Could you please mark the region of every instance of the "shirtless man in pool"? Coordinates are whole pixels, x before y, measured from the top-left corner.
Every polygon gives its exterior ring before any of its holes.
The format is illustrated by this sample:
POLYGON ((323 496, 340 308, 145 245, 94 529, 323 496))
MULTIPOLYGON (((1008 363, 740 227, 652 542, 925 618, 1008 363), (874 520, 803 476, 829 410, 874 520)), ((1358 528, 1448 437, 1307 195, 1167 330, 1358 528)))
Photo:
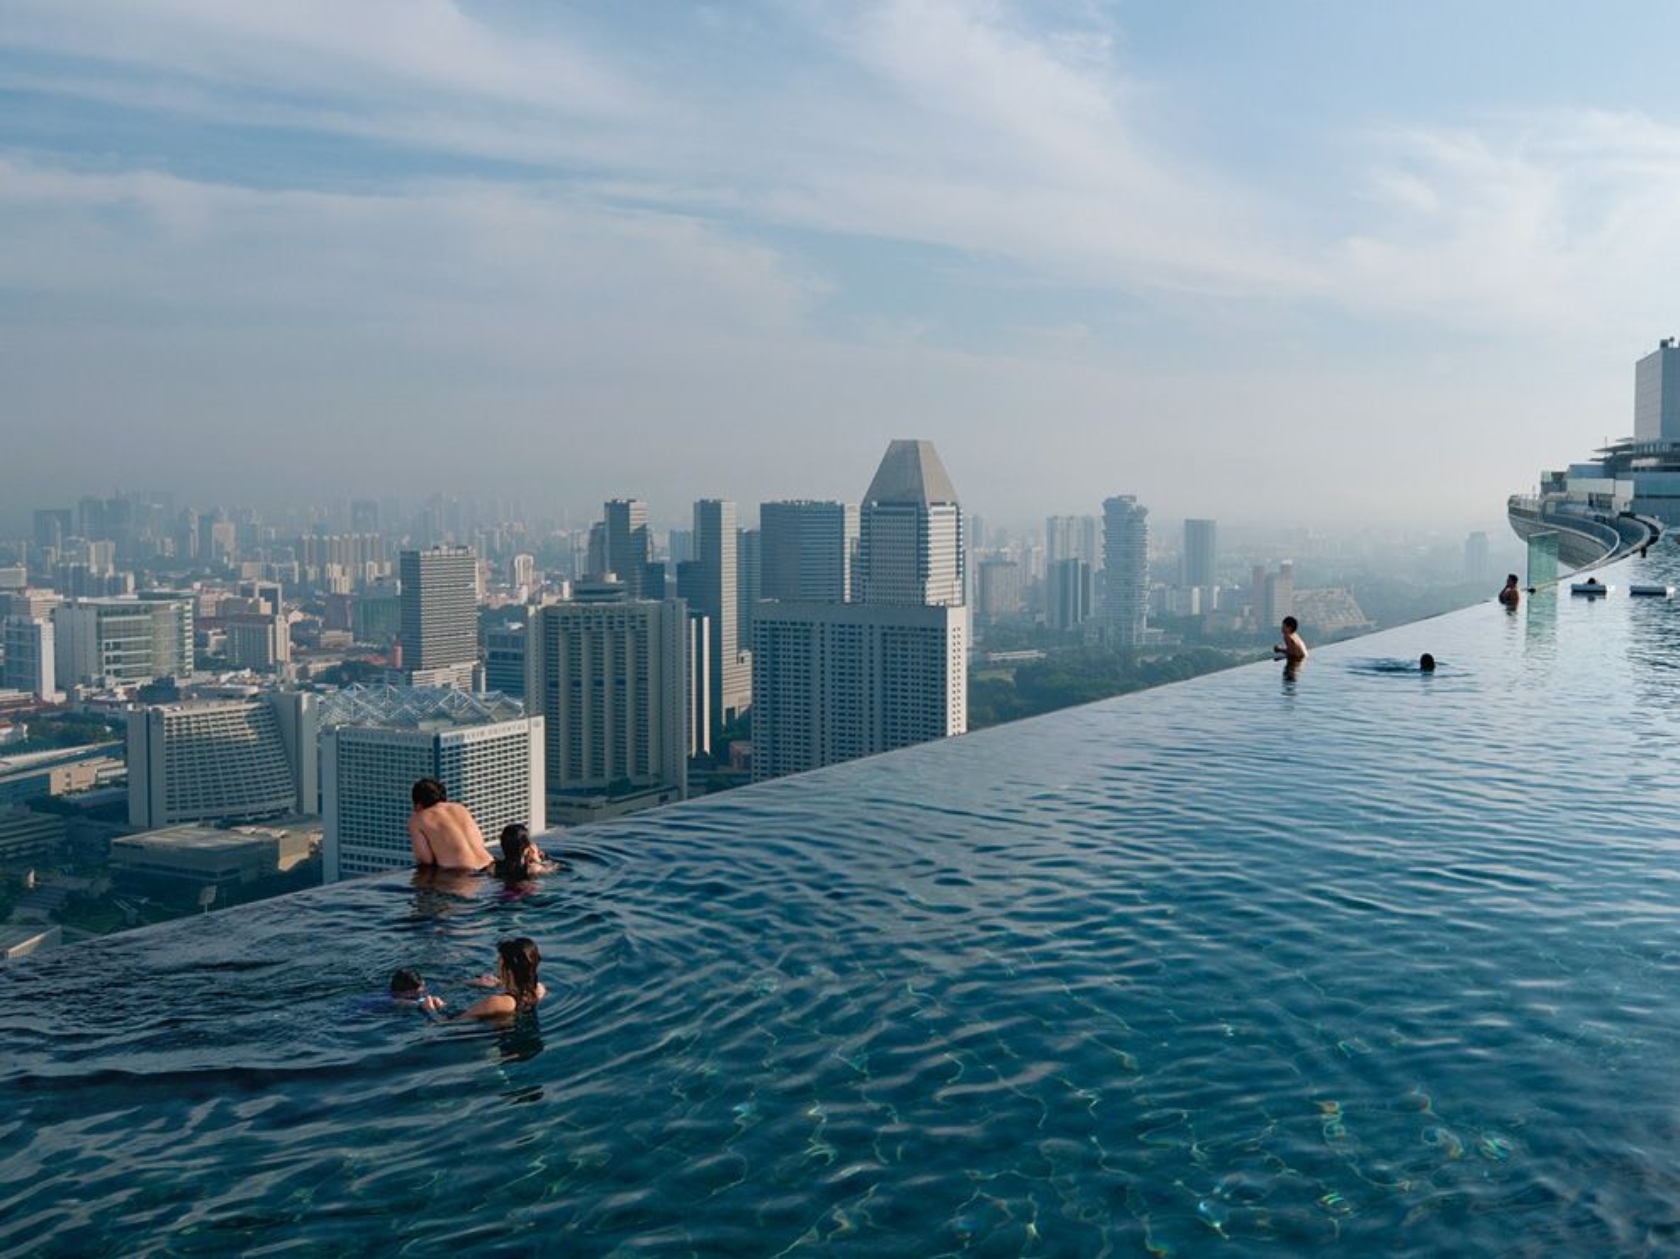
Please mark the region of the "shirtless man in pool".
POLYGON ((446 870, 480 871, 493 866, 493 859, 485 844, 479 828, 471 813, 464 805, 448 802, 445 785, 433 778, 422 778, 415 783, 411 791, 413 810, 407 824, 416 865, 437 867, 446 870))

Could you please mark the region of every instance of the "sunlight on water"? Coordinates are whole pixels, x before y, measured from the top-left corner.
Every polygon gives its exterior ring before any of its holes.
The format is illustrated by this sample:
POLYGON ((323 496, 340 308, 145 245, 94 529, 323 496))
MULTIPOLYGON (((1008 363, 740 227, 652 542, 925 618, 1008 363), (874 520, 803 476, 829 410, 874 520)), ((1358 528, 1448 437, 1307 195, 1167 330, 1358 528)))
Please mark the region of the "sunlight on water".
MULTIPOLYGON (((496 1246, 567 1253, 1103 1254, 1294 1253, 1640 1252, 1680 1245, 1680 1125, 1670 1104, 1680 1033, 1680 889, 1676 873, 1674 738, 1680 711, 1680 602, 1560 597, 1470 611, 1317 652, 1292 683, 1266 664, 554 838, 570 868, 522 898, 380 877, 44 955, 0 971, 0 1250, 36 1254, 217 1254, 257 1247, 432 1253, 496 1246), (552 993, 534 1020, 505 1030, 428 1024, 360 1009, 396 965, 417 965, 458 1009, 500 936, 535 936, 552 993), (1442 661, 1431 677, 1414 668, 1425 649, 1442 661)), ((1611 580, 1675 580, 1675 566, 1653 556, 1611 580)))

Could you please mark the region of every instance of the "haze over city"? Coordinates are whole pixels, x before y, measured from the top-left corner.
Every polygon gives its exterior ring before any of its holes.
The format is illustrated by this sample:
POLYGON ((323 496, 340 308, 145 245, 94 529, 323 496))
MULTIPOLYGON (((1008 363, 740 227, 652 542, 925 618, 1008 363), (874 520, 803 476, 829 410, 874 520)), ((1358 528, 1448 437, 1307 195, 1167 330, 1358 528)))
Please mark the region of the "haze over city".
POLYGON ((933 439, 975 509, 1024 520, 1136 492, 1163 518, 1499 526, 1504 495, 1630 429, 1631 363, 1668 329, 1661 277, 1679 261, 1669 221, 1680 183, 1676 88, 1663 60, 1632 55, 1661 43, 1674 18, 1648 6, 1597 8, 1590 30, 1568 13, 1425 4, 1393 9, 895 3, 630 7, 443 3, 21 3, 0 24, 1 503, 11 515, 104 485, 263 498, 458 492, 589 511, 609 494, 635 494, 677 516, 694 497, 856 496, 890 437, 933 439))

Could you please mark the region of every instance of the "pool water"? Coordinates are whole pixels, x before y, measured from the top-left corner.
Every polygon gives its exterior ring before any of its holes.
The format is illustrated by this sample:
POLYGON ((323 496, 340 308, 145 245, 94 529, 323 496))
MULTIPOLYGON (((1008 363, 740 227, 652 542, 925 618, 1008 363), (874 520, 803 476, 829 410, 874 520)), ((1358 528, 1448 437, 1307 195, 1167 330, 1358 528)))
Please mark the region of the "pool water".
POLYGON ((363 880, 40 955, 0 971, 0 1251, 41 1255, 359 1253, 768 1254, 1621 1253, 1680 1248, 1680 876, 1674 738, 1680 714, 1680 601, 1627 599, 1628 583, 1680 579, 1670 551, 1609 570, 1611 598, 1533 597, 1513 614, 1489 604, 1316 652, 1292 681, 1267 663, 555 837, 570 869, 513 898, 482 882, 418 887, 408 873, 363 880), (502 936, 536 938, 551 994, 536 1016, 507 1028, 449 1025, 361 1008, 397 965, 414 965, 458 1009, 502 936), (1426 649, 1442 662, 1432 677, 1407 667, 1426 649))

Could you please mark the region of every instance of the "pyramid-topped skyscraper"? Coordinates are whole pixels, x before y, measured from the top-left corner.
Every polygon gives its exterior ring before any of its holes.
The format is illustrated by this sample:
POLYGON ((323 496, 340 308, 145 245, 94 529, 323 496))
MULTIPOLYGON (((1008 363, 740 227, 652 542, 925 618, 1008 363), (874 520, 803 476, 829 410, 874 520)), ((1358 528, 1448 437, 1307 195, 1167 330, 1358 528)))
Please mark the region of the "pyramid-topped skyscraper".
POLYGON ((861 505, 858 597, 861 602, 896 605, 957 606, 963 605, 964 544, 962 512, 955 490, 931 441, 894 439, 887 449, 861 505))

